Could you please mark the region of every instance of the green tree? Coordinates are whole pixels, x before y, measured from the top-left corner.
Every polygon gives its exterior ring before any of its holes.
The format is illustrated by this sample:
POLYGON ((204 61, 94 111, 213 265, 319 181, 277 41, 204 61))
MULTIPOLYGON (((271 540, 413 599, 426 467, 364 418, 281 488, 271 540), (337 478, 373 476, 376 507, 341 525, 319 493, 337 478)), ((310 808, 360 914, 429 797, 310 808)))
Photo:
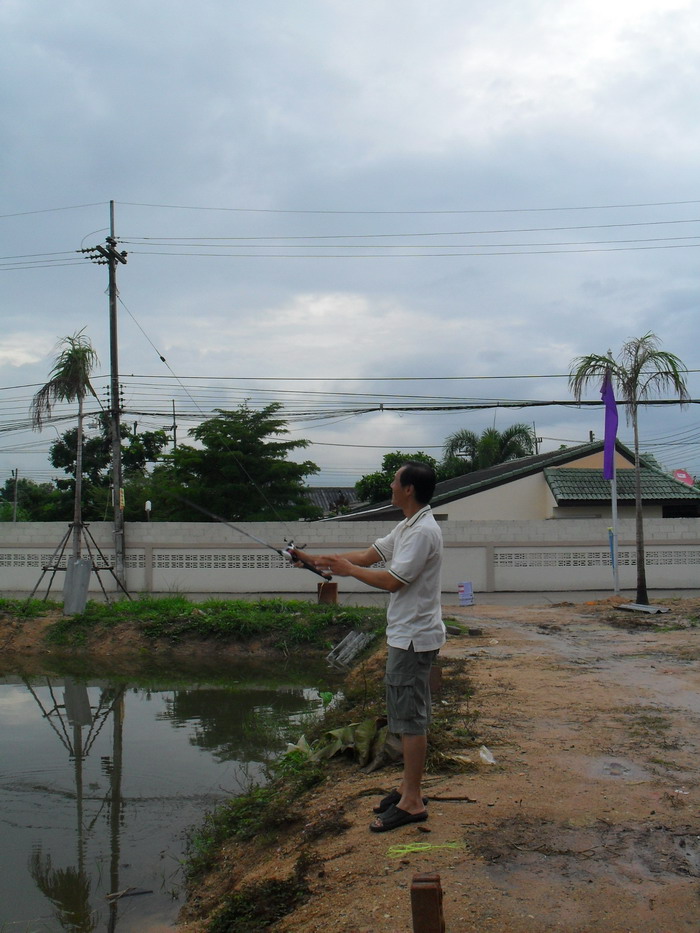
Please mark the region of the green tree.
POLYGON ((217 414, 188 432, 202 447, 181 445, 164 459, 165 463, 154 468, 150 485, 154 516, 161 520, 200 521, 203 516, 177 497, 182 497, 229 520, 248 521, 272 521, 318 518, 321 511, 311 503, 306 493, 305 477, 319 472, 318 466, 310 461, 292 462, 287 457, 294 451, 308 447, 307 440, 282 440, 283 436, 288 433, 285 420, 278 416, 282 404, 273 403, 256 412, 244 405, 234 410, 217 409, 217 414))
POLYGON ((89 393, 98 398, 89 380, 92 370, 98 361, 97 355, 89 340, 84 334, 83 330, 62 339, 57 346, 58 353, 48 382, 37 391, 31 405, 32 426, 37 430, 41 430, 46 419, 50 417, 54 405, 57 401, 78 402, 78 423, 76 437, 76 461, 73 524, 72 557, 76 561, 81 555, 82 498, 82 456, 84 400, 89 393))
POLYGON ((354 485, 360 501, 372 503, 381 502, 391 498, 391 492, 390 485, 398 469, 408 461, 412 461, 426 463, 434 469, 440 479, 438 462, 431 456, 421 451, 410 453, 398 451, 385 454, 382 460, 381 470, 364 476, 354 485))
POLYGON ((535 454, 535 439, 532 426, 522 423, 516 423, 501 432, 495 428, 488 428, 478 434, 465 428, 446 437, 443 450, 443 465, 453 476, 488 468, 509 461, 535 454))
MULTIPOLYGON (((125 497, 125 520, 140 520, 144 519, 142 488, 147 482, 147 466, 159 459, 168 441, 168 434, 163 430, 137 432, 136 427, 131 432, 122 421, 120 425, 121 439, 121 452, 125 497)), ((106 413, 100 413, 97 417, 99 433, 83 439, 82 475, 83 479, 83 516, 89 520, 103 520, 111 502, 112 458, 110 418, 106 413)), ((64 491, 75 489, 77 437, 77 429, 70 429, 52 444, 50 450, 50 459, 53 466, 64 470, 72 479, 57 480, 57 486, 64 491)))
POLYGON ((660 339, 650 332, 640 338, 633 338, 624 343, 617 358, 613 358, 610 352, 606 355, 592 354, 575 358, 571 363, 569 385, 576 400, 580 401, 584 389, 591 381, 600 387, 608 371, 616 391, 616 398, 625 402, 627 422, 633 426, 635 464, 635 512, 636 524, 637 604, 648 605, 645 562, 641 483, 642 460, 639 448, 638 409, 657 393, 670 390, 677 396, 682 406, 689 398, 686 382, 687 368, 676 355, 659 349, 660 339))
MULTIPOLYGON (((26 478, 19 478, 17 484, 17 521, 70 521, 73 513, 73 496, 62 491, 51 483, 37 483, 26 478)), ((0 521, 12 521, 14 494, 14 479, 8 479, 0 491, 0 521)))

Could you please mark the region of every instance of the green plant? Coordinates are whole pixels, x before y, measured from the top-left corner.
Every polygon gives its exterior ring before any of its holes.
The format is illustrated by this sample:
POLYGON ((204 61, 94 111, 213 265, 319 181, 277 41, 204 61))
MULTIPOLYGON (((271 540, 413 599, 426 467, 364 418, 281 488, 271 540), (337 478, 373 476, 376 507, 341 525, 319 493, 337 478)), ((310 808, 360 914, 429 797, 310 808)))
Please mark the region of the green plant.
POLYGON ((271 879, 247 886, 229 896, 223 906, 210 923, 207 933, 260 933, 268 929, 307 900, 310 892, 306 876, 308 861, 301 856, 293 874, 289 879, 271 879))
POLYGON ((284 826, 294 822, 299 818, 299 797, 324 779, 325 772, 319 764, 311 761, 305 755, 286 755, 270 767, 272 782, 266 786, 254 786, 242 794, 229 800, 206 815, 202 824, 191 833, 187 840, 185 872, 189 882, 194 882, 215 865, 221 846, 229 839, 247 841, 256 838, 264 839, 284 826))
POLYGON ((59 610, 60 604, 53 602, 36 599, 12 599, 0 598, 0 611, 3 615, 10 616, 21 619, 31 619, 36 618, 44 614, 48 611, 59 610))
POLYGON ((163 597, 149 597, 106 604, 90 601, 82 614, 62 619, 51 627, 47 636, 50 643, 66 646, 82 646, 89 635, 100 627, 109 629, 124 623, 135 625, 143 636, 151 640, 163 639, 176 643, 189 638, 245 640, 254 637, 266 638, 277 648, 284 646, 289 654, 299 645, 308 645, 319 649, 327 647, 329 634, 339 631, 344 632, 352 628, 375 632, 383 626, 385 617, 382 609, 357 607, 343 607, 290 600, 274 599, 253 601, 237 600, 212 600, 197 604, 180 595, 163 597))

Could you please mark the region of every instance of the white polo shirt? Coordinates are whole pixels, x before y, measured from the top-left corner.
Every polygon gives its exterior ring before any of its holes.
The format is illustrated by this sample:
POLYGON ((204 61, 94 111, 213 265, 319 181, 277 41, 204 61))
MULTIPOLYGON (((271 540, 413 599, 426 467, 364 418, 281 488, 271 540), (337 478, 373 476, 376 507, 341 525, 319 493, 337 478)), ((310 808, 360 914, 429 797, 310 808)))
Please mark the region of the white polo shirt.
POLYGON ((391 594, 387 614, 387 641, 390 646, 408 649, 413 642, 414 651, 426 651, 438 649, 444 644, 446 631, 441 616, 441 586, 442 534, 428 504, 412 517, 403 520, 386 536, 375 541, 373 545, 387 565, 387 570, 405 585, 391 594))

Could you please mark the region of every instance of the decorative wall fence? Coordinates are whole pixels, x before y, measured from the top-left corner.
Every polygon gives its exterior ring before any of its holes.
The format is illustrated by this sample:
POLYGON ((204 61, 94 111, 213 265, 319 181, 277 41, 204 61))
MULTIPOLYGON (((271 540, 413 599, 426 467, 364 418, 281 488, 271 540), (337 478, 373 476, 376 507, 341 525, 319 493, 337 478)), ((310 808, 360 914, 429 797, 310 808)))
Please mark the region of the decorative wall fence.
MULTIPOLYGON (((602 590, 613 588, 607 524, 601 520, 560 519, 543 521, 445 522, 441 525, 444 539, 443 592, 456 595, 459 582, 472 581, 475 592, 602 590)), ((214 523, 126 523, 126 588, 132 593, 203 595, 273 594, 315 594, 319 578, 307 571, 294 569, 278 555, 225 526, 214 523)), ((700 518, 684 519, 650 519, 645 522, 647 581, 650 589, 700 589, 700 518)), ((50 562, 68 527, 62 523, 0 523, 0 595, 30 594, 50 562)), ((393 522, 322 522, 287 525, 275 523, 241 524, 258 537, 280 547, 292 534, 312 552, 327 553, 363 548, 393 527, 393 522)), ((624 590, 635 589, 636 576, 633 520, 621 521, 619 531, 620 586, 624 590)), ((88 527, 105 560, 92 548, 96 566, 106 567, 115 557, 110 523, 93 523, 88 527)), ((340 592, 363 592, 368 588, 347 577, 339 582, 340 592)), ((61 598, 64 573, 57 571, 50 595, 61 598)), ((118 589, 108 569, 99 575, 109 593, 118 589)), ((52 573, 46 572, 37 595, 44 595, 52 573)), ((92 574, 91 592, 100 592, 97 574, 92 574)))

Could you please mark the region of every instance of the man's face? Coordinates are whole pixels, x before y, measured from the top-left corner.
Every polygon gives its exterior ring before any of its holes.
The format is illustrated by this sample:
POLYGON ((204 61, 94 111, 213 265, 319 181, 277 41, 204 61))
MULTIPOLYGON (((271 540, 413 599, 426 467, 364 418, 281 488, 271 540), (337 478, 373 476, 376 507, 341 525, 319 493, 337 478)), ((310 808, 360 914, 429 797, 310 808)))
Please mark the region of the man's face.
POLYGON ((413 487, 410 485, 406 486, 402 486, 400 480, 401 474, 406 467, 401 467, 396 473, 390 486, 392 493, 392 504, 402 509, 404 504, 408 501, 413 487))

